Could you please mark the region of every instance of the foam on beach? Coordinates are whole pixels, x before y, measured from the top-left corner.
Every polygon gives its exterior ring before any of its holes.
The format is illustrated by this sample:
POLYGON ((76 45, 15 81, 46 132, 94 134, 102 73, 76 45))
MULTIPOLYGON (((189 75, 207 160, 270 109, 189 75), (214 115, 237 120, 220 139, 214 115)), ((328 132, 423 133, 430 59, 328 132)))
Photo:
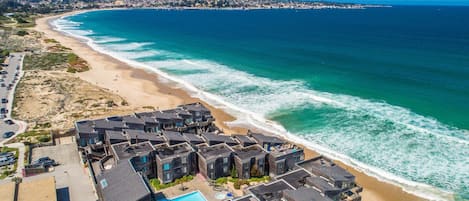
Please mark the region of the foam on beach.
POLYGON ((216 107, 224 110, 238 119, 229 125, 255 127, 300 143, 334 159, 338 160, 380 180, 401 186, 406 191, 431 200, 451 200, 451 192, 434 187, 425 183, 446 188, 457 192, 469 176, 467 169, 469 162, 469 137, 465 131, 443 124, 432 118, 419 115, 405 108, 391 105, 385 102, 364 99, 347 95, 323 92, 310 89, 301 81, 274 80, 257 76, 208 60, 187 57, 165 50, 154 49, 154 42, 131 42, 127 39, 109 36, 93 38, 94 31, 88 30, 80 30, 81 23, 71 21, 63 17, 52 22, 56 29, 86 41, 89 46, 95 50, 111 56, 135 67, 150 70, 158 74, 164 79, 177 83, 179 87, 183 88, 193 96, 201 99, 216 107), (322 126, 312 125, 298 131, 289 131, 279 123, 271 120, 297 112, 301 113, 304 110, 316 110, 327 111, 317 120, 322 126), (160 59, 152 60, 157 55, 160 59), (452 154, 464 152, 461 155, 452 154))

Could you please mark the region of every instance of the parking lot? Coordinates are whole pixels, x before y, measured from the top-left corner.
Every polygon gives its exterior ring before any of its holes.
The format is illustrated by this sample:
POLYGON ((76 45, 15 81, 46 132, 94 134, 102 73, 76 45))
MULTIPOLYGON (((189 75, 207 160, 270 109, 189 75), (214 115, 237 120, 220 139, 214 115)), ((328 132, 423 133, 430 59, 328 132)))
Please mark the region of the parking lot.
POLYGON ((59 165, 55 167, 53 171, 47 173, 43 173, 35 176, 23 178, 26 180, 40 177, 55 176, 58 196, 58 201, 78 201, 85 200, 90 201, 97 200, 92 185, 92 181, 88 175, 87 169, 82 166, 78 153, 76 144, 62 144, 54 146, 50 146, 34 148, 32 152, 32 162, 42 157, 49 157, 59 163, 59 165))
POLYGON ((1 66, 0 75, 0 142, 3 142, 5 140, 3 136, 4 132, 16 132, 20 129, 20 125, 11 125, 5 122, 10 116, 11 112, 14 93, 15 88, 21 76, 23 53, 11 53, 10 55, 1 66))

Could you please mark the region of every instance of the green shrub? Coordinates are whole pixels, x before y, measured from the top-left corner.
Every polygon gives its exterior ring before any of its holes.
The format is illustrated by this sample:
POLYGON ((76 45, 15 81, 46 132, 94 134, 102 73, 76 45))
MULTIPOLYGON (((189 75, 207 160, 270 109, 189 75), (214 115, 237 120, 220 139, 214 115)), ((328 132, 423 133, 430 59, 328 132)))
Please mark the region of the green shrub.
POLYGON ((216 179, 216 184, 222 185, 220 184, 226 184, 228 182, 228 178, 226 177, 223 177, 216 179))
POLYGON ((188 175, 181 178, 177 179, 173 182, 165 184, 161 184, 161 183, 158 179, 154 178, 155 179, 150 179, 150 184, 155 190, 159 190, 174 186, 180 184, 193 180, 194 177, 192 175, 188 175))
POLYGON ((19 30, 16 34, 20 36, 23 36, 28 35, 28 32, 24 30, 19 30))
POLYGON ((35 138, 40 142, 44 142, 42 143, 46 142, 49 142, 51 139, 51 137, 47 135, 43 136, 39 136, 35 138))

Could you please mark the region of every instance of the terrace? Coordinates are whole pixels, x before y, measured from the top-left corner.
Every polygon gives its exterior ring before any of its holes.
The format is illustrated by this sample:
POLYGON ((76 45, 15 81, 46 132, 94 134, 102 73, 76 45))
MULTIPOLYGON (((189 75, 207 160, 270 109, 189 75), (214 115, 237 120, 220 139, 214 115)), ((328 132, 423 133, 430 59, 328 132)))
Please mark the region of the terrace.
POLYGON ((127 142, 122 142, 124 143, 120 143, 111 145, 111 148, 113 152, 114 157, 118 160, 122 160, 131 158, 137 156, 141 156, 150 154, 154 149, 151 143, 147 142, 143 142, 136 144, 131 144, 127 142))
POLYGON ((294 188, 283 180, 278 180, 266 184, 262 184, 246 189, 247 192, 251 193, 261 201, 282 201, 283 193, 284 191, 289 190, 295 190, 294 188))
POLYGON ((184 138, 181 134, 181 133, 173 131, 163 131, 163 136, 170 145, 173 145, 177 144, 184 143, 186 142, 186 138, 184 138))
POLYGON ((213 145, 224 143, 230 146, 234 146, 238 144, 234 139, 227 135, 210 133, 206 133, 202 134, 203 139, 204 138, 208 145, 212 146, 213 145))
POLYGON ((350 173, 344 169, 335 164, 333 161, 322 156, 320 156, 304 161, 298 163, 297 165, 317 176, 323 177, 335 186, 341 189, 346 189, 354 186, 355 177, 350 173))
POLYGON ((172 146, 165 144, 163 144, 155 146, 155 152, 157 156, 158 157, 162 159, 173 158, 181 156, 179 155, 184 155, 190 153, 194 151, 187 143, 181 143, 183 144, 172 145, 172 146))

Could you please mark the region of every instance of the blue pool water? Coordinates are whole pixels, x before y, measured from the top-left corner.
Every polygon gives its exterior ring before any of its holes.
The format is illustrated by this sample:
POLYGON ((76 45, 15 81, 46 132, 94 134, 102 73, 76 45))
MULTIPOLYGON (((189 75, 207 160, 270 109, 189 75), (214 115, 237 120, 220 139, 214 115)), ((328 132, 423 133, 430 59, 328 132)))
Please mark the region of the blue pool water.
POLYGON ((194 192, 183 195, 172 199, 168 199, 158 200, 156 201, 207 201, 202 194, 198 191, 194 191, 194 192))

